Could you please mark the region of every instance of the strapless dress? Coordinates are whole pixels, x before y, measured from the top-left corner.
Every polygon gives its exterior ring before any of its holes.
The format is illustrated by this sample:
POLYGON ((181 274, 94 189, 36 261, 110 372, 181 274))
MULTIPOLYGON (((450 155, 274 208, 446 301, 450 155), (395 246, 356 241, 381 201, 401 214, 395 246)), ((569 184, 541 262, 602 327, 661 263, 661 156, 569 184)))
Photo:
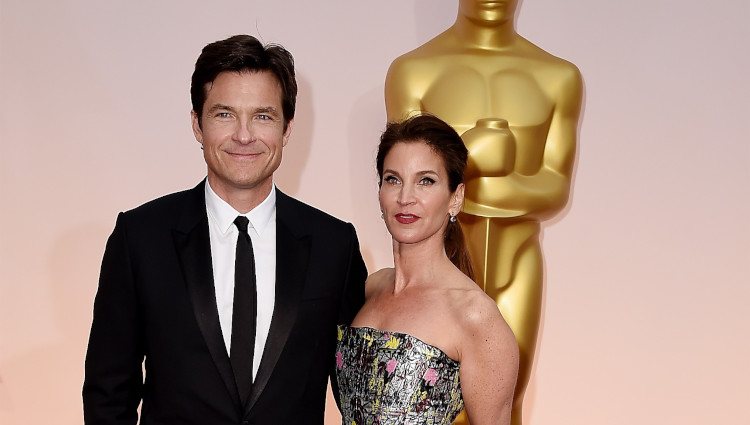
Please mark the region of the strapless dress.
POLYGON ((336 356, 336 377, 339 391, 343 425, 450 425, 463 408, 459 376, 459 363, 448 356, 438 348, 428 344, 408 334, 378 330, 372 328, 339 326, 336 356))

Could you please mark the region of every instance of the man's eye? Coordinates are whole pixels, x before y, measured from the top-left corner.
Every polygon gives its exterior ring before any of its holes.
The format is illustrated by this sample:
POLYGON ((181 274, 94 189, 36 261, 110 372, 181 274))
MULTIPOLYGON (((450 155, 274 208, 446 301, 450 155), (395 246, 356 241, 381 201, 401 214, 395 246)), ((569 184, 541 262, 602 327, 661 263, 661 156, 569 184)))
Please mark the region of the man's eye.
POLYGON ((230 118, 231 116, 232 115, 228 112, 218 112, 216 115, 216 117, 221 118, 230 118))
POLYGON ((260 114, 256 116, 257 119, 265 121, 266 120, 272 120, 272 118, 270 115, 264 114, 260 114))

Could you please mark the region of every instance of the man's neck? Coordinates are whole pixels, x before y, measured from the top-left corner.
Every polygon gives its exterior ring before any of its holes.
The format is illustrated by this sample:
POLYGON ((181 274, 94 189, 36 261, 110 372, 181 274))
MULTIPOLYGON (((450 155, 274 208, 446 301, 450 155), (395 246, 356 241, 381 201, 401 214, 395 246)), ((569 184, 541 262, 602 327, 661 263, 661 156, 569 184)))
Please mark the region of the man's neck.
POLYGON ((265 200, 268 196, 273 187, 273 183, 271 177, 251 188, 237 188, 228 186, 215 181, 209 174, 207 181, 211 189, 218 196, 238 212, 244 214, 252 210, 265 200))

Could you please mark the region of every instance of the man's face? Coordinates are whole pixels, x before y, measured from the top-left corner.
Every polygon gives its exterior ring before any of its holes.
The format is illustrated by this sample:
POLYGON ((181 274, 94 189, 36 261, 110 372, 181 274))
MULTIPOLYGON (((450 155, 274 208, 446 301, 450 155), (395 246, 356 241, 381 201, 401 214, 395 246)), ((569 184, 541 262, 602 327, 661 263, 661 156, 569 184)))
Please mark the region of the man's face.
POLYGON ((213 82, 206 85, 206 99, 202 111, 192 111, 192 126, 197 141, 203 145, 204 158, 208 167, 208 179, 212 189, 225 199, 243 191, 257 191, 262 194, 270 191, 273 174, 281 162, 283 146, 287 143, 291 131, 292 121, 285 127, 282 109, 282 89, 276 77, 269 71, 255 72, 221 72, 213 82), (197 113, 201 114, 200 125, 197 113))
POLYGON ((518 0, 459 0, 459 13, 474 22, 490 24, 493 23, 504 23, 513 19, 518 0))

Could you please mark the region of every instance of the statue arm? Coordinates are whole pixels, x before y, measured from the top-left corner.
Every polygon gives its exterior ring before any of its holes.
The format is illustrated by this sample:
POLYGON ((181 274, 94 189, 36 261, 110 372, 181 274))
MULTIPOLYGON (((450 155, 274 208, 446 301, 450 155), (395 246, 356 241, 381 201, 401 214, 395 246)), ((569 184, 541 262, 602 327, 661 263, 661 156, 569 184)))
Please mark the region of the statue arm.
POLYGON ((410 78, 413 73, 409 72, 409 67, 401 58, 397 58, 391 65, 388 70, 385 82, 385 103, 388 122, 400 121, 417 112, 422 110, 420 90, 419 84, 410 78))
MULTIPOLYGON (((558 96, 558 101, 551 122, 545 146, 543 165, 543 169, 548 169, 569 181, 571 177, 576 150, 578 126, 582 101, 582 79, 578 69, 573 66, 569 75, 562 81, 558 96)), ((561 201, 564 205, 566 199, 561 201)))
POLYGON ((504 177, 480 178, 468 183, 467 190, 476 193, 492 194, 477 203, 469 199, 464 210, 468 213, 482 216, 505 217, 524 217, 538 219, 548 218, 563 208, 567 201, 570 189, 570 183, 576 149, 578 123, 582 99, 582 79, 577 69, 573 66, 571 71, 561 82, 545 145, 542 165, 537 173, 530 175, 525 175, 514 172, 504 177))

